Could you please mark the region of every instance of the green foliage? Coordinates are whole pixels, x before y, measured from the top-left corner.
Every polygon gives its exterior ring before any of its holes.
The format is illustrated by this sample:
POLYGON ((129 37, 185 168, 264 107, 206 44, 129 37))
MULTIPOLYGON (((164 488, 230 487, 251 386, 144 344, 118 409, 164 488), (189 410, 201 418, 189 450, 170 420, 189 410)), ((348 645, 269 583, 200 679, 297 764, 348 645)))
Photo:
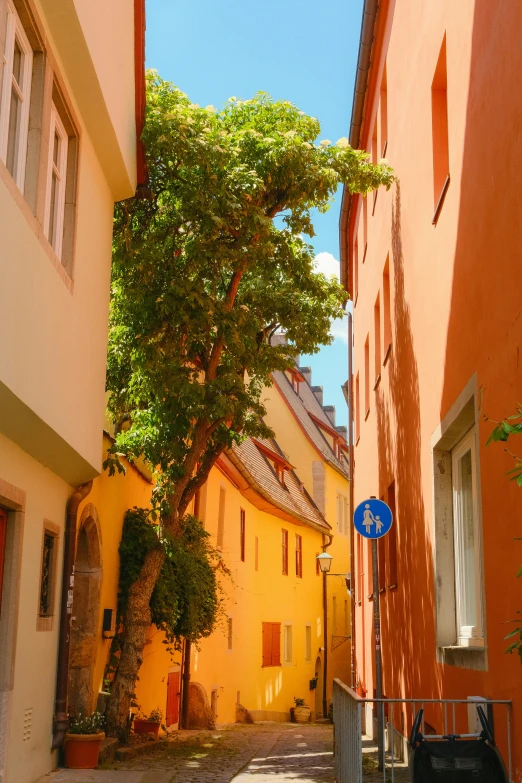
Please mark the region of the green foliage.
POLYGON ((71 718, 69 725, 68 732, 72 734, 85 735, 96 734, 104 731, 105 725, 105 716, 96 711, 89 716, 85 716, 81 713, 71 718))
POLYGON ((297 354, 317 352, 321 345, 328 344, 331 319, 341 317, 346 294, 337 281, 314 272, 314 251, 303 237, 314 235, 310 210, 327 211, 341 182, 352 192, 365 192, 383 185, 388 188, 395 177, 385 161, 373 166, 367 154, 350 148, 346 139, 318 142, 320 124, 287 101, 275 101, 263 92, 246 101, 231 98, 222 110, 198 107, 173 85, 150 71, 147 78, 147 116, 143 137, 147 151, 152 199, 132 199, 117 205, 115 219, 108 372, 109 408, 115 422, 127 422, 118 434, 107 465, 114 473, 118 452, 132 458, 144 457, 156 474, 154 505, 160 513, 162 526, 173 528, 220 453, 245 436, 270 434, 263 422, 262 390, 271 383, 271 372, 285 368, 297 354), (273 335, 284 331, 287 345, 273 344, 273 335))
MULTIPOLYGON (((516 413, 499 422, 494 422, 495 426, 487 441, 487 446, 495 442, 507 442, 511 436, 522 435, 522 403, 517 403, 516 409, 516 413)), ((522 664, 522 625, 520 619, 508 621, 508 622, 517 624, 517 627, 505 636, 505 640, 513 639, 515 637, 519 637, 510 643, 504 652, 511 654, 516 652, 519 656, 522 664)), ((515 461, 515 467, 506 473, 511 481, 515 481, 519 487, 522 487, 522 459, 507 449, 515 461)), ((516 578, 522 577, 522 564, 516 572, 516 578)), ((521 538, 515 538, 520 542, 521 538)), ((485 421, 490 421, 487 417, 485 421)))
POLYGON ((162 546, 168 554, 150 599, 151 619, 158 629, 164 632, 169 643, 177 645, 182 637, 194 641, 210 635, 219 617, 220 602, 216 571, 217 567, 222 567, 219 554, 209 545, 209 535, 196 517, 188 515, 183 518, 179 535, 159 537, 159 528, 149 521, 149 512, 144 509, 134 508, 126 512, 120 546, 120 569, 118 611, 121 625, 124 633, 126 609, 130 587, 137 580, 147 552, 155 547, 162 546))

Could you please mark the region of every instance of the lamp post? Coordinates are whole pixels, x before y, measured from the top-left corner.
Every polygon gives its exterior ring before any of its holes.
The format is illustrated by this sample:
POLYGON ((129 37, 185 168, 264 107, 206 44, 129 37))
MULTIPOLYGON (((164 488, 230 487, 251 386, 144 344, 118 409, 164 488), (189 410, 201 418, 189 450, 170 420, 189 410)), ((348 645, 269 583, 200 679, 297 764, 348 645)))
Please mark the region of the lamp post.
POLYGON ((323 619, 324 641, 324 661, 323 684, 323 715, 325 719, 328 717, 327 696, 328 660, 328 647, 327 604, 327 575, 330 570, 333 557, 325 551, 317 556, 323 579, 323 619))

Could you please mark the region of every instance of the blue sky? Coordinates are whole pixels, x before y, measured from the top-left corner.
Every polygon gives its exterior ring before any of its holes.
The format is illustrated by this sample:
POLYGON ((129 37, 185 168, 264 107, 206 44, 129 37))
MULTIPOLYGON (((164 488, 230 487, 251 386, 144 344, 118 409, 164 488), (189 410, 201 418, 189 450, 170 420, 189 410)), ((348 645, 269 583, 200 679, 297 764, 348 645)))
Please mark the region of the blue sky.
MULTIPOLYGON (((321 121, 322 137, 335 141, 348 133, 363 0, 333 0, 325 5, 307 0, 147 0, 147 66, 157 69, 161 76, 176 83, 195 103, 221 105, 232 95, 247 98, 261 89, 276 98, 289 100, 321 121)), ((314 357, 303 357, 302 363, 312 366, 314 384, 323 385, 325 403, 336 405, 338 425, 347 423, 347 411, 340 387, 347 378, 347 341, 341 336, 314 357)), ((315 224, 316 236, 312 242, 317 254, 328 254, 339 260, 338 223, 340 197, 326 215, 316 215, 315 224)), ((329 256, 321 255, 320 259, 328 270, 338 268, 329 256)), ((336 323, 334 334, 344 332, 341 322, 336 323)))

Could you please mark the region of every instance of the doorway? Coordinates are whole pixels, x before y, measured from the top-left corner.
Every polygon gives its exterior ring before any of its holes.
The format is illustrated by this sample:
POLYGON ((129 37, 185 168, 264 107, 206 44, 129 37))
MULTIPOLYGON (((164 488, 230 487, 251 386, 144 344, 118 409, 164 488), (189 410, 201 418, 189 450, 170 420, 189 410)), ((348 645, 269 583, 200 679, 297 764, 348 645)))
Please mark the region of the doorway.
POLYGON ((70 714, 90 714, 95 706, 97 694, 94 693, 94 672, 99 632, 100 604, 100 597, 102 574, 101 544, 98 518, 95 507, 88 503, 82 514, 78 536, 74 572, 73 603, 71 625, 71 639, 69 669, 69 692, 68 705, 70 714))
POLYGON ((177 669, 168 672, 167 689, 166 725, 168 727, 179 723, 179 708, 180 686, 180 669, 178 666, 177 669))
POLYGON ((317 679, 317 683, 315 691, 315 717, 318 718, 323 717, 323 667, 321 658, 318 655, 315 665, 315 678, 317 679))

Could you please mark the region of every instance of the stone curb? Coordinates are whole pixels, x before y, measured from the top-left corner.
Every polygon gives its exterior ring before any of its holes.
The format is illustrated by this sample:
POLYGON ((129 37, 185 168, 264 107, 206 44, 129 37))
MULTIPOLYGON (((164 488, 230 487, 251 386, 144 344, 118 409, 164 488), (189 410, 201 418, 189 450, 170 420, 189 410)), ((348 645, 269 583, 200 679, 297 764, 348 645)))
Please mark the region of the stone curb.
POLYGON ((172 742, 168 739, 164 739, 142 744, 142 745, 120 747, 115 752, 115 759, 118 761, 125 761, 153 752, 167 748, 172 742))

